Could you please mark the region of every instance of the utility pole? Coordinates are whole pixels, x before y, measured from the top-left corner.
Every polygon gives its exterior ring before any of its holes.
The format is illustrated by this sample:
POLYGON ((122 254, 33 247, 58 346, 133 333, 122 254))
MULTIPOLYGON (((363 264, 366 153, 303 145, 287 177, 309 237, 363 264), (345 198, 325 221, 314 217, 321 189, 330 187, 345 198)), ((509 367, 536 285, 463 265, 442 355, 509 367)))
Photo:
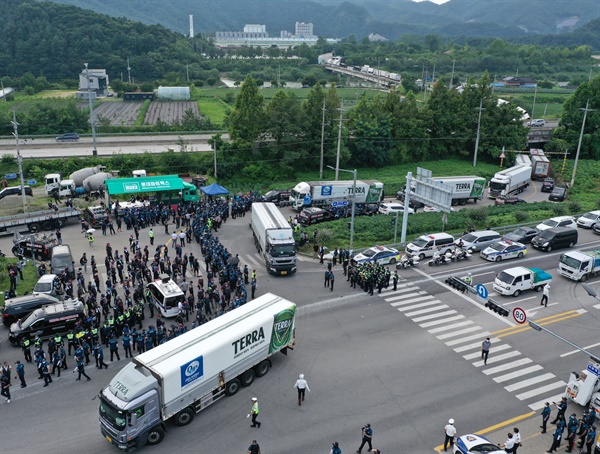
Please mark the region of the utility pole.
POLYGON ((578 110, 584 111, 584 115, 577 148, 574 165, 570 186, 574 186, 576 172, 579 158, 582 141, 584 130, 588 112, 592 112, 596 109, 589 109, 589 97, 586 103, 586 107, 578 110))
POLYGON ((535 87, 534 96, 532 109, 532 113, 531 116, 533 120, 535 118, 534 111, 535 113, 535 108, 537 93, 537 86, 535 87))
POLYGON ((217 178, 217 149, 216 140, 213 141, 214 160, 214 176, 216 180, 217 178))
POLYGON ((22 201, 24 212, 27 212, 27 205, 24 180, 22 166, 22 157, 20 153, 19 143, 18 128, 18 124, 16 120, 16 115, 14 107, 13 109, 13 120, 12 122, 14 131, 13 134, 15 138, 16 143, 17 159, 19 170, 20 179, 21 185, 21 189, 22 201))
POLYGON ((326 105, 326 101, 325 97, 323 101, 322 116, 322 128, 321 145, 320 166, 320 178, 322 181, 323 177, 324 154, 324 143, 325 121, 326 105))
POLYGON ((7 95, 4 91, 4 88, 3 81, 0 81, 1 85, 2 92, 4 101, 7 102, 8 102, 7 99, 7 95))
POLYGON ((449 89, 452 89, 453 84, 453 80, 455 67, 455 59, 453 59, 453 61, 451 77, 449 85, 449 89))
POLYGON ((93 144, 93 157, 97 157, 96 137, 95 122, 92 97, 91 94, 91 82, 89 76, 89 72, 88 63, 84 63, 86 69, 87 91, 89 103, 90 115, 90 120, 92 132, 93 144))
POLYGON ((477 158, 479 141, 480 137, 480 128, 482 112, 485 109, 482 107, 483 97, 480 100, 480 105, 478 109, 477 110, 479 111, 478 116, 477 131, 473 163, 473 167, 476 167, 477 163, 477 158))
POLYGON ((335 177, 335 181, 338 181, 339 173, 339 164, 341 149, 341 141, 343 114, 343 98, 340 109, 339 127, 338 130, 337 157, 336 155, 335 177))
POLYGON ((128 79, 128 83, 130 84, 132 83, 131 74, 131 69, 129 61, 129 56, 127 59, 127 63, 128 79))
POLYGON ((187 82, 189 82, 189 64, 186 64, 186 70, 187 82))

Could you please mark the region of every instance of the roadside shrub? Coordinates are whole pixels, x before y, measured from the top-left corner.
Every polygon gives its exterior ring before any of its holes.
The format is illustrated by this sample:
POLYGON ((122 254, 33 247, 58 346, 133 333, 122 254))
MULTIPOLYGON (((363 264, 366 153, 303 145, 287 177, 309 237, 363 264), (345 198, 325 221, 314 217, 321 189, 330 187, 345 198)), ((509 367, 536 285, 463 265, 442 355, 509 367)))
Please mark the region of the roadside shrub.
POLYGON ((570 213, 574 214, 578 214, 582 212, 583 210, 582 204, 577 201, 572 201, 568 203, 568 209, 570 213))
POLYGON ((518 211, 514 213, 514 216, 517 222, 519 223, 523 223, 527 221, 530 217, 530 214, 527 212, 522 211, 518 211))
POLYGON ((467 215, 470 219, 476 223, 481 224, 485 224, 489 215, 489 212, 487 207, 478 207, 480 208, 475 208, 470 210, 467 215))
POLYGON ((565 215, 567 211, 567 207, 563 204, 561 203, 557 203, 559 204, 555 204, 552 208, 552 210, 555 216, 561 216, 565 215))

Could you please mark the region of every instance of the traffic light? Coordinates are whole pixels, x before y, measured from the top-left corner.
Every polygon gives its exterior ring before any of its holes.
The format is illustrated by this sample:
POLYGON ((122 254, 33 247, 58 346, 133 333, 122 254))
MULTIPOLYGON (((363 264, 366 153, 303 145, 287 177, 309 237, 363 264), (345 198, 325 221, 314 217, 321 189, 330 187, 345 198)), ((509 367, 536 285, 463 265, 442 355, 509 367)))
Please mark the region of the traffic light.
POLYGON ((446 284, 452 288, 456 289, 456 290, 464 293, 465 292, 467 288, 464 282, 458 278, 453 276, 449 276, 445 281, 446 284))
POLYGON ((392 217, 391 222, 392 227, 396 226, 395 225, 396 220, 397 219, 393 218, 392 217))
POLYGON ((508 317, 509 313, 509 311, 493 300, 492 299, 488 299, 484 306, 491 310, 500 315, 506 317, 508 317))

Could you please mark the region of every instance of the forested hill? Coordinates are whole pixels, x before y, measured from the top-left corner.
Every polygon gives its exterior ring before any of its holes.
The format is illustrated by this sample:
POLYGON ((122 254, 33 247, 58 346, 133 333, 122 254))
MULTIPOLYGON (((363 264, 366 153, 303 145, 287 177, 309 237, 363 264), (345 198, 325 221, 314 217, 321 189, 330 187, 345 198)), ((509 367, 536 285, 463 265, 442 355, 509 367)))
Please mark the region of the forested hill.
POLYGON ((4 0, 2 4, 3 24, 0 28, 0 67, 4 76, 18 77, 27 72, 45 76, 49 80, 76 79, 84 66, 84 62, 89 62, 91 68, 97 67, 106 68, 109 74, 120 74, 127 71, 127 57, 134 63, 138 75, 143 74, 145 80, 158 78, 170 71, 175 71, 182 65, 201 61, 200 56, 192 50, 192 45, 183 36, 158 25, 146 25, 120 18, 115 18, 71 6, 47 2, 42 3, 34 0, 4 0))

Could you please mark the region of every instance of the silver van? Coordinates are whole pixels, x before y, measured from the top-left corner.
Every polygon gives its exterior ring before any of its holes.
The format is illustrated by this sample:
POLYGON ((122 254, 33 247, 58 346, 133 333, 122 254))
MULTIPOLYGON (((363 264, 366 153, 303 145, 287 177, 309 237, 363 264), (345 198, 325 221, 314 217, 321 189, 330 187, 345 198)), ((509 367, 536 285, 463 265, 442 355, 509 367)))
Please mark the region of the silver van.
POLYGON ((455 239, 451 234, 443 233, 427 234, 421 236, 406 246, 406 253, 414 256, 418 256, 421 261, 426 257, 432 257, 436 251, 443 255, 448 251, 453 249, 455 239))
POLYGON ((69 245, 59 245, 52 248, 51 267, 51 272, 59 277, 66 268, 67 274, 71 279, 75 279, 74 266, 74 262, 71 253, 69 245))
POLYGON ((476 231, 466 234, 457 241, 457 244, 462 247, 477 252, 482 250, 494 243, 501 240, 502 235, 497 232, 490 230, 483 230, 481 231, 476 231))

